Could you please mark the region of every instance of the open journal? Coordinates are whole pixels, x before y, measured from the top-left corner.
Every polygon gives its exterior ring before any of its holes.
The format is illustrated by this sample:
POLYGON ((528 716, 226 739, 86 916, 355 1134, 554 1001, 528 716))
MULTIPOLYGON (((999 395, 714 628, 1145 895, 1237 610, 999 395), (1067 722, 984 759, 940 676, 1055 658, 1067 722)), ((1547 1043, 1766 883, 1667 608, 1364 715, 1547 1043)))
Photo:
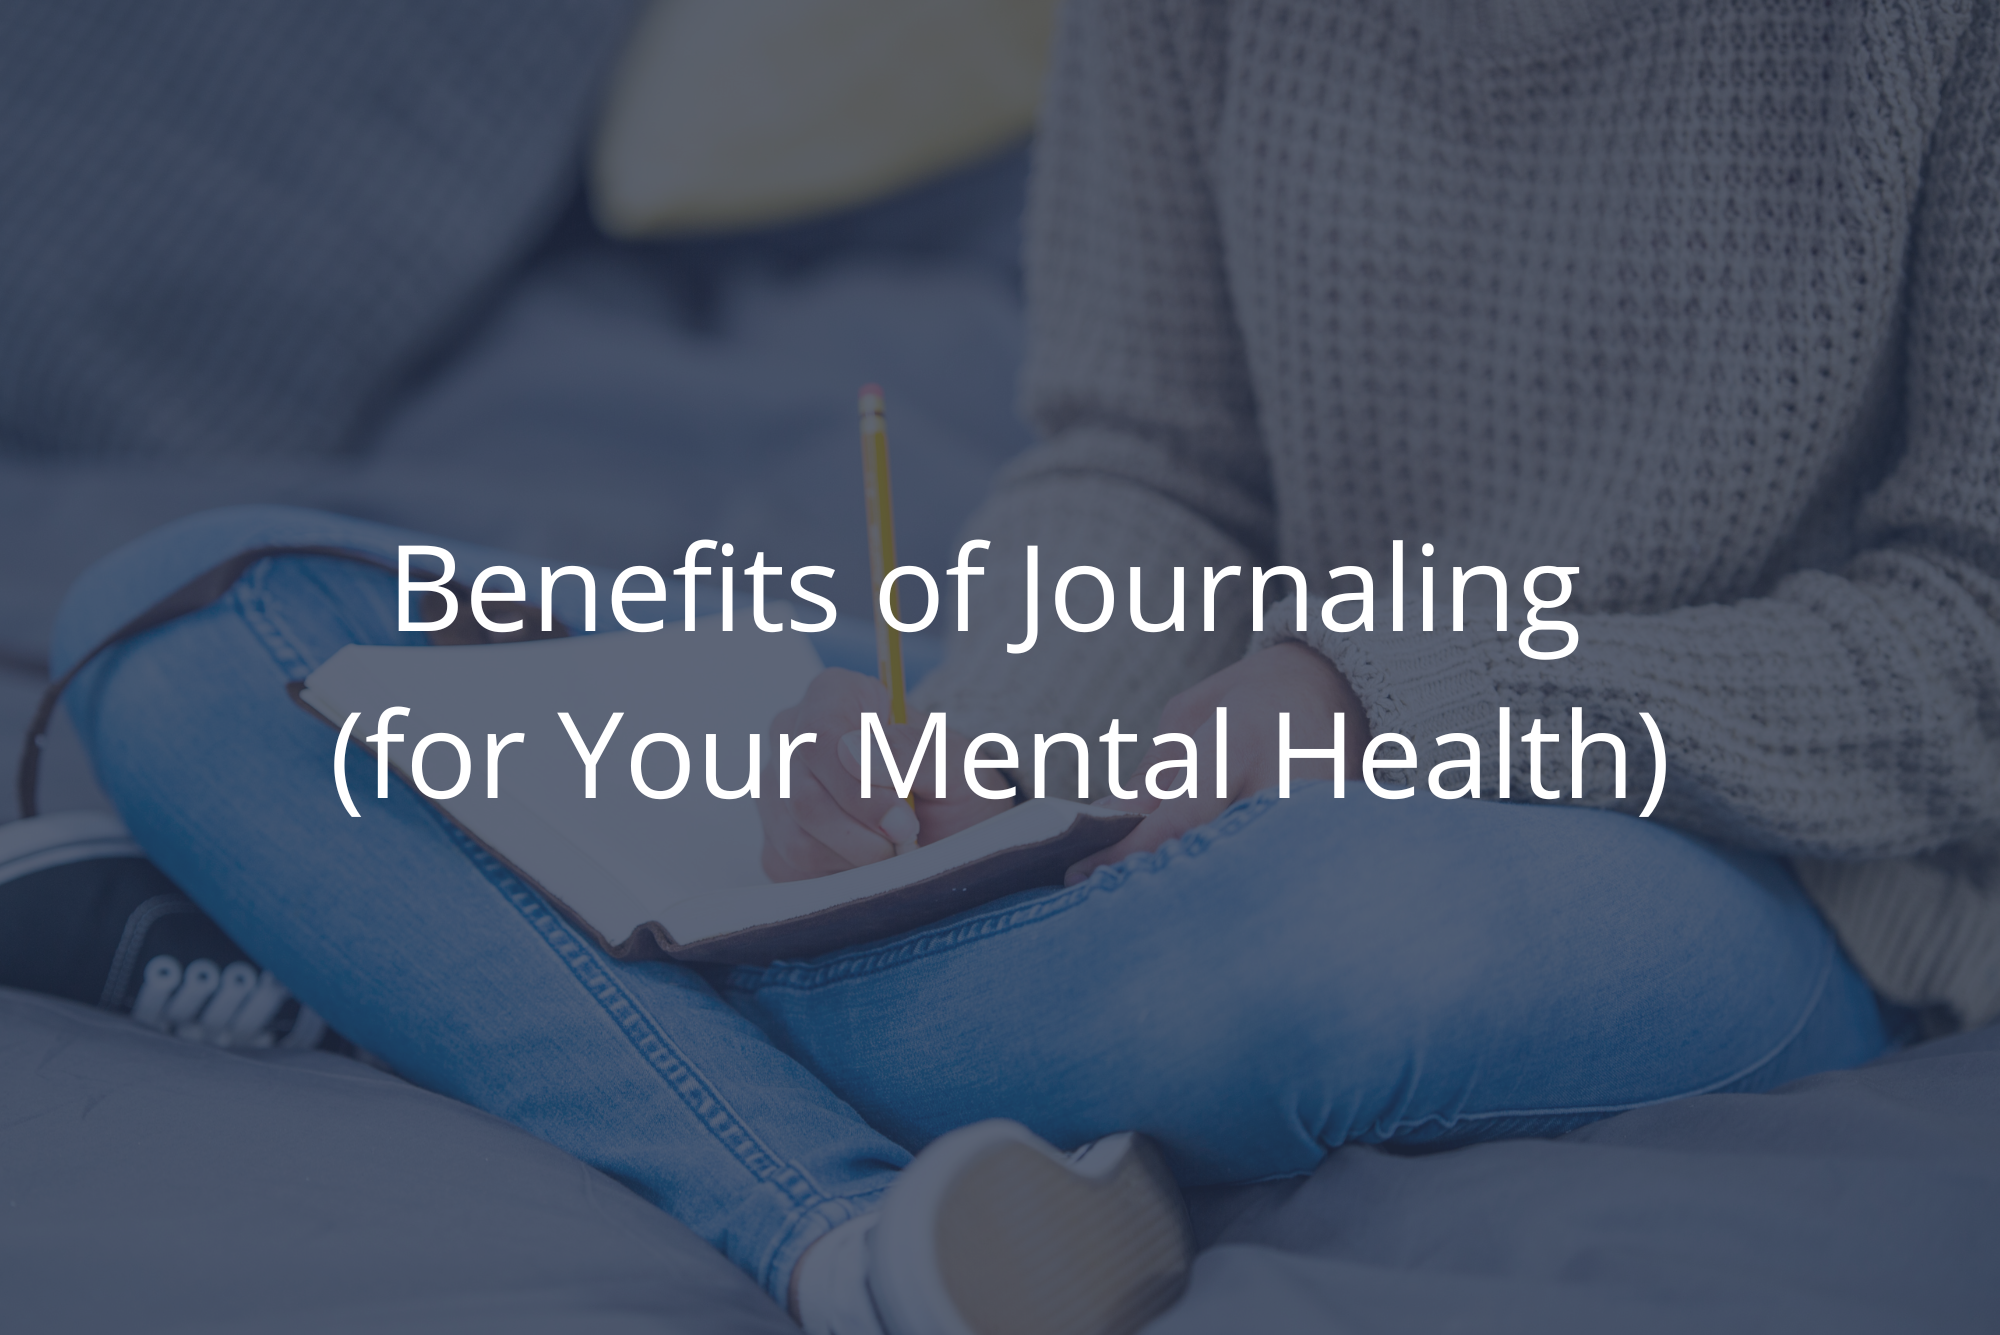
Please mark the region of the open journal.
MULTIPOLYGON (((714 733, 718 788, 741 789, 748 776, 752 735, 762 734, 775 714, 798 700, 820 663, 798 636, 719 631, 706 621, 692 634, 673 628, 496 645, 411 647, 348 646, 310 675, 298 697, 337 728, 356 712, 355 750, 391 705, 412 711, 389 726, 406 740, 388 746, 392 766, 406 777, 419 739, 439 731, 457 736, 468 748, 472 771, 462 791, 433 804, 617 957, 752 963, 816 954, 912 928, 1017 891, 1058 883, 1069 864, 1120 839, 1140 817, 1056 799, 1026 801, 966 831, 883 862, 811 880, 773 883, 760 870, 761 829, 753 800, 716 798, 707 783, 707 735, 714 733), (631 756, 637 742, 661 731, 678 737, 690 755, 686 785, 671 799, 648 798, 633 782, 631 756), (584 797, 585 763, 558 716, 566 710, 587 747, 596 744, 615 711, 624 714, 598 756, 595 798, 584 797), (524 736, 499 752, 497 796, 488 797, 488 737, 524 736)), ((673 747, 656 743, 645 750, 641 775, 656 792, 672 786, 681 769, 673 747)), ((456 752, 440 744, 423 761, 432 789, 450 789, 459 766, 456 752)), ((377 790, 350 761, 354 801, 366 820, 377 790)), ((776 738, 763 739, 762 782, 776 793, 776 738)))

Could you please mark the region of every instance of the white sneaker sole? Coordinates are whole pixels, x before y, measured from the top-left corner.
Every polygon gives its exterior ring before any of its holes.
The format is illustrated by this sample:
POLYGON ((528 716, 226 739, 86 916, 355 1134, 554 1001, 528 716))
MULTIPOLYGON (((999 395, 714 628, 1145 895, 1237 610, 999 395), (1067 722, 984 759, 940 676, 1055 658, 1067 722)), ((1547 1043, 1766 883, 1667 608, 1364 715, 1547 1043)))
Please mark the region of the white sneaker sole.
POLYGON ((33 817, 0 824, 0 883, 6 883, 57 866, 99 858, 145 857, 145 853, 115 816, 97 812, 68 812, 33 817))
POLYGON ((870 1240, 870 1290, 891 1335, 1128 1335, 1173 1303, 1184 1287, 1192 1252, 1185 1207, 1152 1143, 1129 1133, 1106 1138, 1067 1159, 1017 1123, 995 1120, 955 1130, 926 1148, 890 1188, 870 1240))

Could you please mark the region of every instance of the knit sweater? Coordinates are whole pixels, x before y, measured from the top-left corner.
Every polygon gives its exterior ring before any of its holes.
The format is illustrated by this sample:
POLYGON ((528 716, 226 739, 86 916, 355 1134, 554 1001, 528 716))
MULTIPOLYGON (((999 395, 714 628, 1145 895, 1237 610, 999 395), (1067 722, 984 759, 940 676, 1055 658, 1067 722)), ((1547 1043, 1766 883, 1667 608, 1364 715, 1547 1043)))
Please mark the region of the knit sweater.
MULTIPOLYGON (((968 527, 1002 559, 1038 543, 1044 584, 1068 564, 1146 568, 1158 617, 1172 567, 1291 564, 1316 578, 1308 641, 1346 675, 1374 732, 1491 734, 1497 708, 1621 734, 1639 775, 1649 773, 1642 709, 1664 732, 1670 775, 1656 817, 1728 844, 1789 856, 1858 964, 1885 996, 1983 1023, 2000 1010, 2000 150, 2000 6, 1786 0, 1549 0, 1480 6, 1417 0, 1071 0, 1044 122, 1028 236, 1033 340, 1024 401, 1042 436, 968 527), (1436 544, 1436 565, 1579 566, 1569 607, 1581 644, 1569 658, 1537 662, 1491 632, 1328 632, 1316 612, 1335 565, 1370 565, 1380 586, 1394 539, 1436 544)), ((1006 655, 1020 615, 977 616, 923 694, 961 727, 1026 734, 1149 719, 1168 697, 1244 652, 1250 608, 1238 597, 1228 633, 1139 635, 1121 614, 1094 635, 1047 624, 1032 653, 1006 655)), ((1516 745, 1514 799, 1528 798, 1527 748, 1516 745)))

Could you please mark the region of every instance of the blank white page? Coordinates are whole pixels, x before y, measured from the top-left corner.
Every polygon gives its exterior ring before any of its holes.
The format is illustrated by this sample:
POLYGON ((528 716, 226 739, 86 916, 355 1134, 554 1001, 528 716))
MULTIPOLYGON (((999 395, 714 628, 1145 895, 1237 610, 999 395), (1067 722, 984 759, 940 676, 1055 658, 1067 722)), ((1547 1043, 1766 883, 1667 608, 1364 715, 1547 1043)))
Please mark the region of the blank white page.
MULTIPOLYGON (((648 634, 615 633, 503 645, 414 647, 348 646, 307 679, 308 702, 338 723, 358 710, 355 741, 373 731, 380 709, 399 704, 413 711, 391 725, 406 741, 391 746, 392 761, 406 772, 419 739, 431 732, 455 733, 471 751, 474 773, 464 792, 439 804, 480 840, 569 905, 614 943, 694 891, 769 883, 760 866, 761 831, 753 800, 712 797, 705 778, 705 735, 717 733, 718 785, 738 789, 747 777, 749 737, 764 732, 776 712, 797 702, 821 665, 803 636, 740 629, 726 634, 706 619, 692 635, 674 627, 648 634), (689 782, 674 799, 652 800, 637 792, 630 775, 630 755, 640 738, 655 731, 676 734, 689 751, 689 782), (566 709, 589 747, 615 710, 625 715, 598 761, 596 798, 584 799, 585 765, 557 716, 566 709), (500 799, 486 798, 487 736, 524 733, 500 755, 500 799)), ((654 789, 671 787, 680 768, 672 747, 663 743, 648 749, 645 776, 654 789)), ((425 776, 433 788, 449 788, 456 780, 457 757, 442 743, 425 754, 425 776)), ((776 790, 776 739, 772 736, 762 758, 764 782, 776 790)), ((374 800, 372 784, 352 794, 364 821, 374 800)))

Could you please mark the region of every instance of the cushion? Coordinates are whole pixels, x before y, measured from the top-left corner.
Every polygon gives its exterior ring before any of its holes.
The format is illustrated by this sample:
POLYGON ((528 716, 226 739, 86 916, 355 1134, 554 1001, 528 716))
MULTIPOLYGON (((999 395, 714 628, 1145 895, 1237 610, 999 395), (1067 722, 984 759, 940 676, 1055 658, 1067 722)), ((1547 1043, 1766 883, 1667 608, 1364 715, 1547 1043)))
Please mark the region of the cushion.
POLYGON ((458 332, 575 190, 578 150, 635 9, 631 0, 520 0, 504 5, 363 0, 172 6, 141 0, 80 0, 76 3, 8 6, 0 57, 0 160, 8 165, 0 206, 0 450, 53 460, 112 457, 175 460, 335 456, 357 447, 389 396, 458 332))
POLYGON ((1057 0, 656 0, 628 41, 596 135, 590 173, 591 197, 600 226, 619 236, 712 231, 782 222, 858 204, 991 152, 1028 132, 1038 101, 1057 0))

